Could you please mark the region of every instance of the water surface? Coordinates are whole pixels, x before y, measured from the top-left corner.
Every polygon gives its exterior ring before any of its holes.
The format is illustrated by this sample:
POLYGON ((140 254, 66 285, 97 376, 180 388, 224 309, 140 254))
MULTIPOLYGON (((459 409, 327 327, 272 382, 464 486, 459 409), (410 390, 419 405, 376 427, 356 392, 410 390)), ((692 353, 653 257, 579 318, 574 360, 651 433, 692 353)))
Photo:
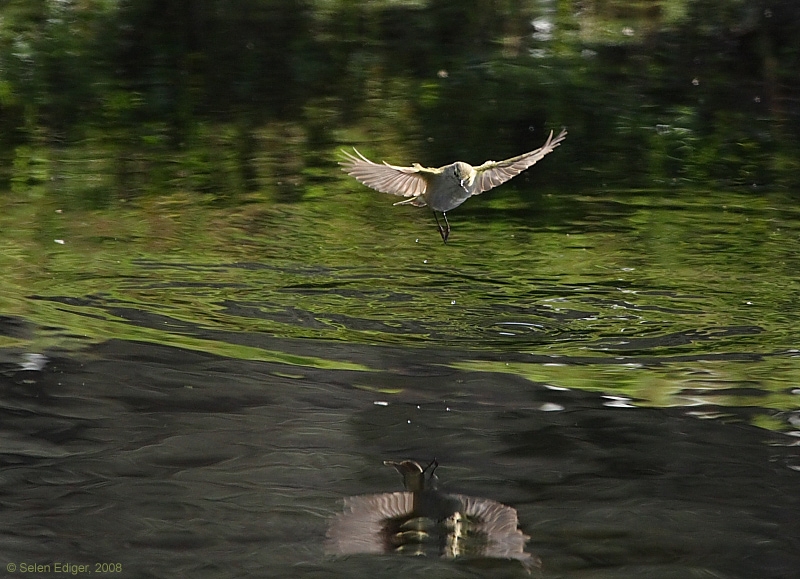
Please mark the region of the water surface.
POLYGON ((800 229, 794 12, 786 2, 767 10, 747 3, 663 2, 654 10, 608 3, 523 3, 486 8, 482 3, 243 3, 235 17, 222 8, 152 15, 145 4, 114 9, 52 2, 42 15, 11 2, 0 31, 0 358, 0 559, 21 574, 23 564, 119 564, 121 577, 271 577, 525 577, 519 561, 324 555, 324 532, 346 496, 401 490, 401 480, 382 460, 437 460, 444 490, 500 501, 515 508, 542 577, 793 578, 800 567, 799 514, 800 349, 796 329, 800 229), (562 125, 571 131, 565 143, 531 170, 449 213, 452 237, 443 245, 429 211, 406 206, 360 185, 338 170, 337 150, 348 145, 393 163, 480 162, 533 150, 562 125))

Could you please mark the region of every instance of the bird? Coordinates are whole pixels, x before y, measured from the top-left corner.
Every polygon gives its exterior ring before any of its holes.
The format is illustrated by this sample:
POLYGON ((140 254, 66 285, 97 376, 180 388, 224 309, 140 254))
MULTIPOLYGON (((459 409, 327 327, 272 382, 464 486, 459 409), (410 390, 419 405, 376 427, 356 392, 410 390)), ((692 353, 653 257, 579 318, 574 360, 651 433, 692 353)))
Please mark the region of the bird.
POLYGON ((436 458, 424 468, 414 460, 407 459, 399 462, 387 460, 384 465, 394 467, 403 477, 405 492, 399 492, 354 496, 344 499, 344 510, 333 518, 326 535, 325 551, 330 554, 340 555, 396 553, 410 555, 434 555, 445 559, 468 558, 488 558, 511 559, 519 561, 528 572, 540 564, 539 559, 524 550, 528 537, 519 530, 517 512, 513 508, 490 499, 441 492, 436 487, 435 471, 438 466, 436 458))
POLYGON ((447 212, 459 206, 472 196, 488 191, 506 182, 533 165, 555 149, 568 135, 564 128, 554 139, 552 130, 542 147, 524 154, 501 161, 487 161, 476 167, 460 161, 437 168, 424 167, 417 163, 409 167, 391 165, 384 161, 380 164, 369 160, 354 147, 354 154, 342 149, 344 159, 339 162, 345 172, 363 184, 380 192, 406 197, 393 205, 410 204, 419 207, 429 206, 433 212, 442 240, 446 245, 450 232, 450 226, 447 217, 447 212), (444 227, 439 222, 437 212, 443 213, 444 227))

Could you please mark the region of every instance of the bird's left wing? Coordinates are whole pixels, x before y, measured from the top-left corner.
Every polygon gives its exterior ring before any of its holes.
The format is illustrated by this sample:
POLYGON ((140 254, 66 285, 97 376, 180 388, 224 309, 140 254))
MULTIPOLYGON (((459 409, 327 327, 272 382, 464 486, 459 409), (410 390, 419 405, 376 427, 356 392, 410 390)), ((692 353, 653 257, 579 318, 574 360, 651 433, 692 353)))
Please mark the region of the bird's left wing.
POLYGON ((552 130, 544 145, 540 148, 522 155, 498 162, 488 161, 479 166, 474 168, 474 176, 465 185, 473 196, 489 190, 511 179, 537 162, 556 148, 565 138, 567 134, 566 128, 562 130, 554 139, 552 130))
POLYGON ((418 164, 411 167, 402 167, 391 165, 387 163, 379 164, 370 161, 354 148, 355 155, 347 151, 342 151, 346 158, 339 163, 344 171, 362 183, 378 191, 405 197, 418 197, 426 192, 427 182, 421 173, 426 170, 418 164))

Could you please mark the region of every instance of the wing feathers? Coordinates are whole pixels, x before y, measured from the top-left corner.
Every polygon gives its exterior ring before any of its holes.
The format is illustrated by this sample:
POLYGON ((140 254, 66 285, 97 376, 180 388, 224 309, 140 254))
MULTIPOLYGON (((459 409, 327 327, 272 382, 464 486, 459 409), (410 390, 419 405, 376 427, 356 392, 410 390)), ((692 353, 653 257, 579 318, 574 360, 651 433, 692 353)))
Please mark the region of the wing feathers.
POLYGON ((378 191, 405 197, 417 197, 426 193, 427 181, 421 174, 422 167, 418 165, 411 167, 402 167, 391 165, 385 162, 378 164, 371 161, 354 148, 355 155, 347 151, 342 151, 345 158, 340 164, 344 171, 362 183, 378 191))
POLYGON ((500 162, 488 161, 475 168, 475 175, 469 186, 473 196, 489 190, 511 179, 540 160, 555 149, 565 138, 567 134, 566 128, 562 130, 554 139, 552 130, 544 145, 538 149, 500 162))
MULTIPOLYGON (((354 154, 343 150, 344 159, 340 163, 343 170, 360 182, 378 191, 407 198, 414 198, 408 202, 418 206, 425 206, 430 176, 440 173, 442 169, 427 169, 417 164, 410 167, 402 167, 389 164, 384 161, 380 164, 372 162, 360 153, 357 149, 353 148, 354 154)), ((470 180, 465 185, 471 195, 476 195, 494 188, 513 178, 536 163, 560 145, 567 135, 567 129, 563 129, 554 139, 552 130, 543 146, 533 151, 498 162, 488 161, 473 169, 470 180)))

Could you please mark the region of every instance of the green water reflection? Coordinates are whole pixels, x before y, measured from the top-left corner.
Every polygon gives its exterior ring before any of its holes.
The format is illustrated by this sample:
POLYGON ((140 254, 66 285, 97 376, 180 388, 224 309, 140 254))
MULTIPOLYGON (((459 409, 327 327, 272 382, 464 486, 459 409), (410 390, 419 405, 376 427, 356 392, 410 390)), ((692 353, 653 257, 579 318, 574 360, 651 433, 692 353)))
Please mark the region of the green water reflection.
POLYGON ((531 225, 519 210, 513 219, 476 199, 473 209, 457 213, 458 230, 451 244, 442 245, 428 213, 394 207, 368 192, 343 194, 297 205, 255 201, 240 207, 220 209, 175 198, 111 210, 63 210, 56 214, 57 204, 5 204, 2 221, 4 286, 2 311, 31 323, 30 334, 4 337, 3 344, 31 349, 76 348, 113 338, 149 341, 207 351, 226 356, 337 370, 384 370, 380 355, 366 361, 316 355, 316 341, 408 348, 431 356, 429 362, 482 372, 509 372, 558 387, 589 389, 633 398, 634 404, 752 406, 784 412, 796 408, 798 371, 792 304, 797 288, 797 222, 791 199, 673 188, 669 191, 556 193, 568 212, 550 204, 547 225, 531 225), (290 353, 266 338, 300 340, 290 353), (359 209, 372 201, 371 212, 359 209))
POLYGON ((0 284, 1 346, 34 352, 80 348, 111 339, 139 340, 288 365, 367 373, 392 367, 383 356, 392 347, 428 365, 513 374, 557 387, 590 389, 631 398, 636 404, 693 406, 709 416, 733 407, 758 407, 753 422, 786 429, 788 413, 797 409, 798 356, 794 316, 798 294, 798 177, 800 173, 797 8, 793 2, 690 1, 630 2, 310 2, 241 0, 233 3, 38 3, 6 2, 0 15, 0 284), (569 127, 566 143, 529 172, 451 212, 451 244, 441 244, 429 211, 399 206, 345 177, 336 166, 337 150, 350 145, 391 162, 436 165, 459 159, 475 163, 514 155, 540 145, 548 129, 569 127))

